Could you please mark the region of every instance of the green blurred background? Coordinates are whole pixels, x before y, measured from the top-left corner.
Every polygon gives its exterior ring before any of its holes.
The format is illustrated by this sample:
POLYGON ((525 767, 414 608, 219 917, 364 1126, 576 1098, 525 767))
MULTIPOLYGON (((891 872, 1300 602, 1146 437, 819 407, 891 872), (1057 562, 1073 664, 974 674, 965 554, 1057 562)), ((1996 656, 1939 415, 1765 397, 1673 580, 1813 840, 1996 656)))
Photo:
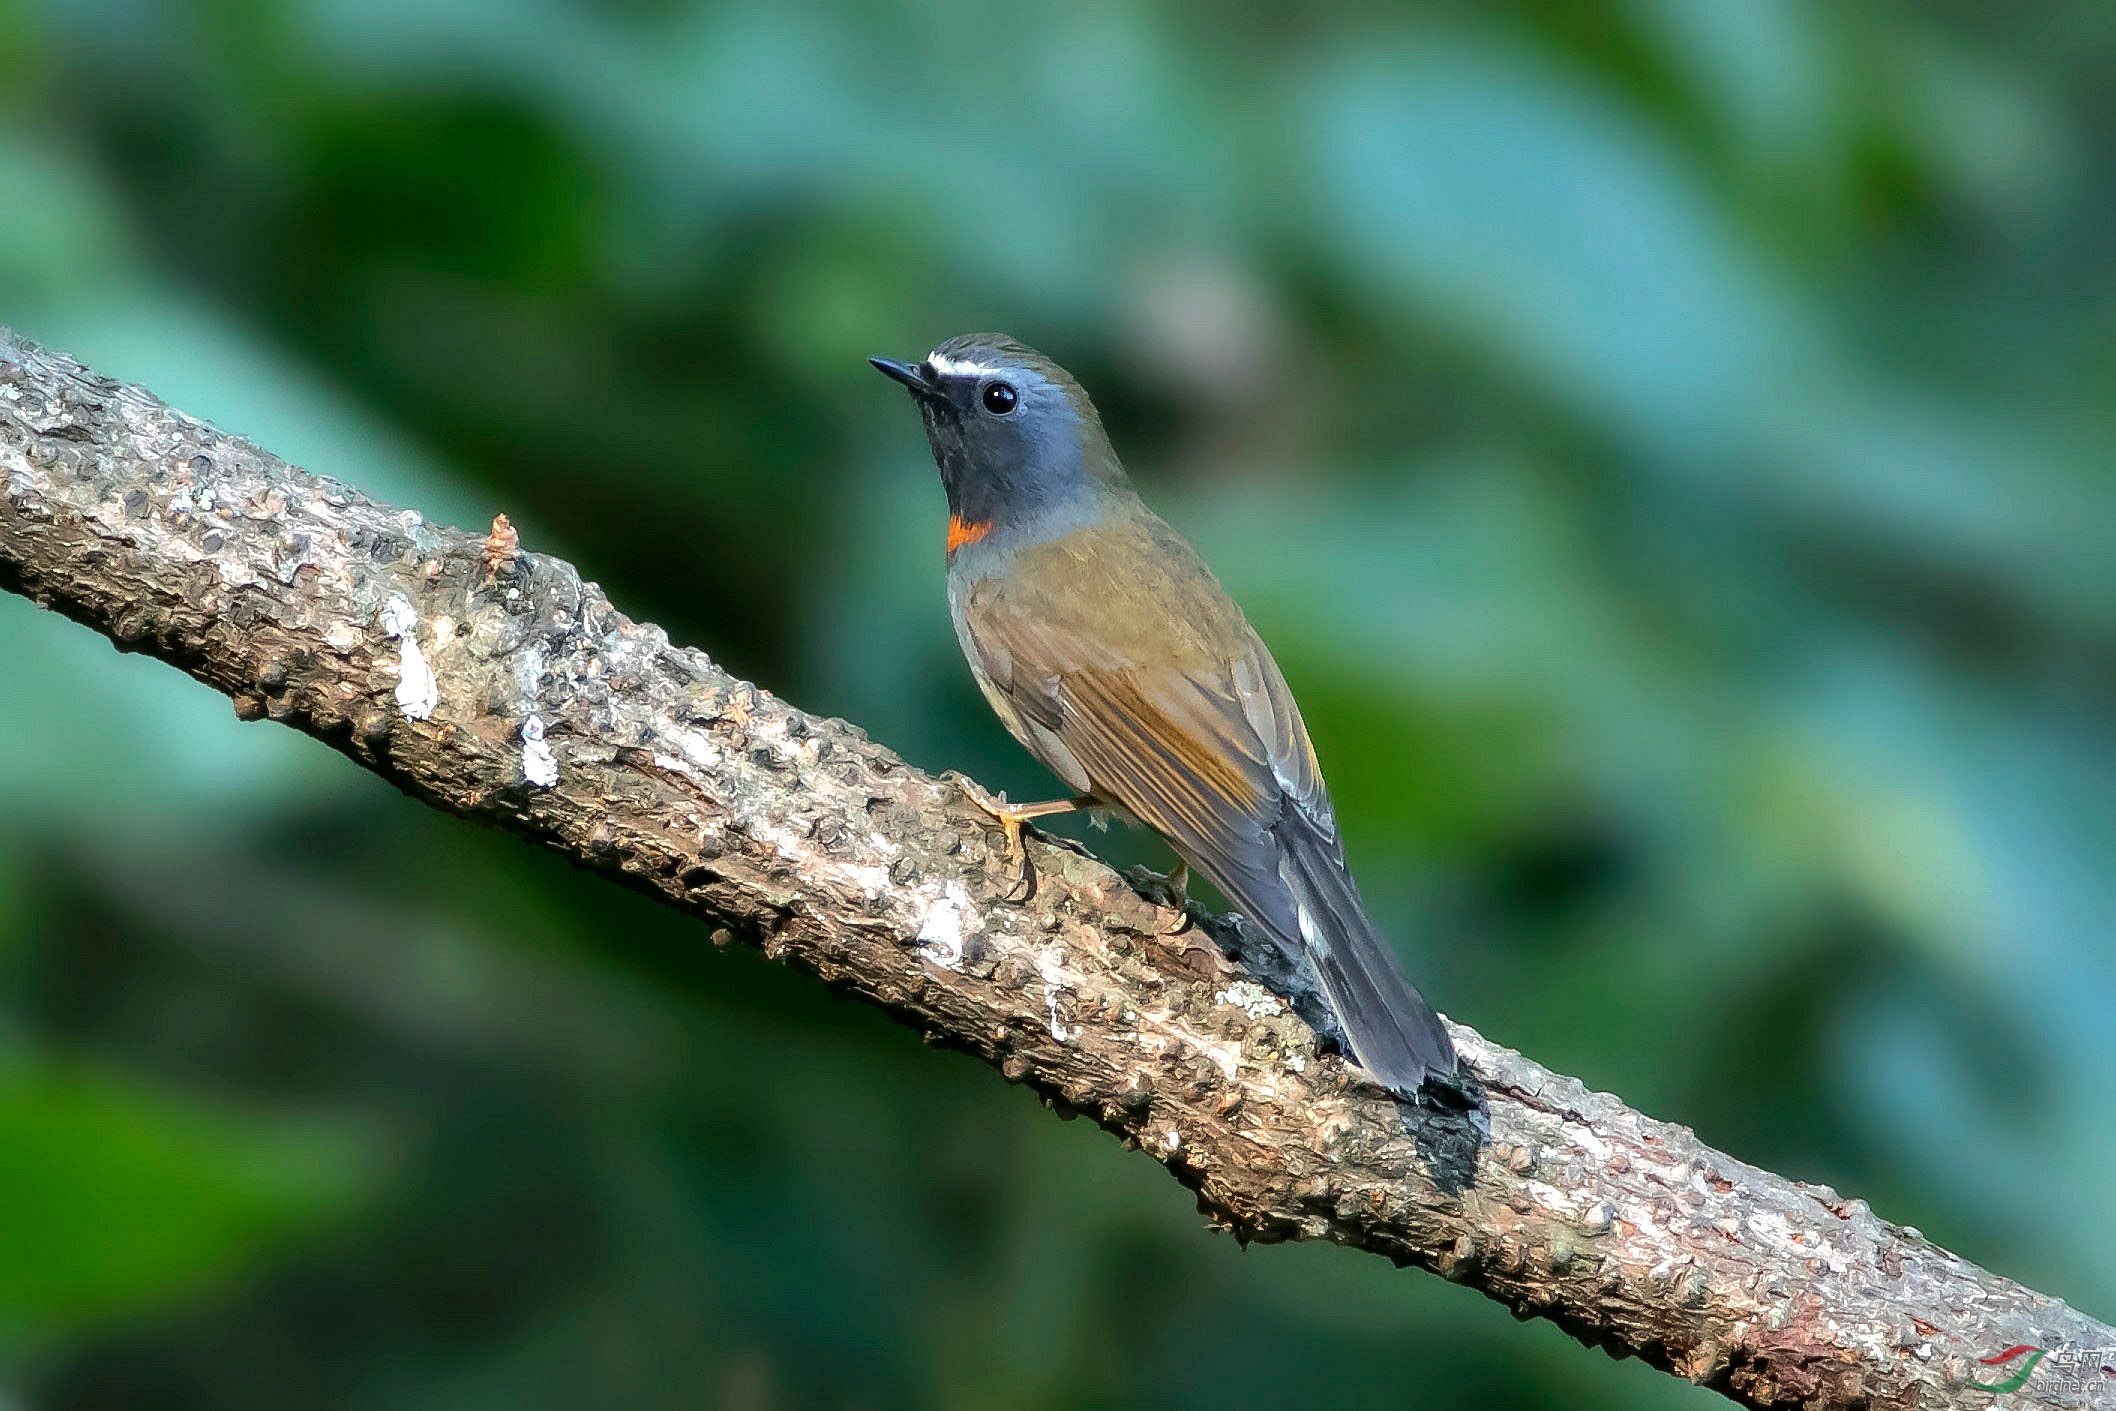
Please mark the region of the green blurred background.
MULTIPOLYGON (((0 0, 0 319, 315 469, 468 526, 501 511, 643 615, 808 708, 849 716, 915 761, 1033 794, 1046 783, 987 715, 955 653, 940 589, 943 504, 913 415, 863 360, 998 326, 1051 351, 1087 381, 1148 497, 1198 540, 1273 644, 1307 708, 1371 902, 1444 1009, 1759 1164, 1858 1194, 1968 1256, 2101 1314, 2116 1314, 2116 475, 2115 12, 2102 0, 2027 6, 1730 0, 1276 7, 363 0, 0 0)), ((427 813, 329 752, 12 598, 0 632, 0 1408, 1702 1406, 1717 1400, 1432 1278, 1327 1248, 1236 1249, 1160 1171, 969 1062, 512 840, 427 813)), ((1098 849, 1155 860, 1148 840, 1111 833, 1098 849)))

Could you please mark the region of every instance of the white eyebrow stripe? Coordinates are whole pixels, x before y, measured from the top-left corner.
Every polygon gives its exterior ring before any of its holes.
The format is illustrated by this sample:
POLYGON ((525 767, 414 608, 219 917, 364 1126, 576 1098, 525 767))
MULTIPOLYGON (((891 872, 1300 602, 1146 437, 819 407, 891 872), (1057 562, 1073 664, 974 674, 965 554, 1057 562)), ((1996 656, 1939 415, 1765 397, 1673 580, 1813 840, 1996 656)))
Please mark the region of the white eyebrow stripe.
POLYGON ((952 359, 936 351, 928 354, 927 362, 935 372, 943 376, 982 376, 995 370, 980 364, 952 359))

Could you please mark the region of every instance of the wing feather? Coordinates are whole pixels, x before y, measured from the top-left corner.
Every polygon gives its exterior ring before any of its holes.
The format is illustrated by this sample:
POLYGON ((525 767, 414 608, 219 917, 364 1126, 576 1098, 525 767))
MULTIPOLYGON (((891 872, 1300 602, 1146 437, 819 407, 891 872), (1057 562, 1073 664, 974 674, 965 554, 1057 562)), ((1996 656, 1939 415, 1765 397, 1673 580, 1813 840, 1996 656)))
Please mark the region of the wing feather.
POLYGON ((1283 942, 1306 948, 1363 1064, 1398 1092, 1414 1092, 1427 1074, 1452 1074, 1456 1061, 1446 1029, 1403 974, 1392 950, 1368 919, 1348 872, 1334 814, 1309 737, 1289 688, 1267 649, 1187 545, 1148 515, 1130 537, 1113 527, 1021 551, 1013 572, 950 588, 958 631, 989 697, 1015 737, 1078 790, 1119 806, 1162 835, 1249 918, 1283 942))
POLYGON ((1014 731, 1048 766, 1077 783, 1062 763, 1085 775, 1088 791, 1115 803, 1161 834, 1259 924, 1297 940, 1298 923, 1279 880, 1278 847, 1272 831, 1290 806, 1302 812, 1323 836, 1335 840, 1336 828, 1304 728, 1278 668, 1244 622, 1224 657, 1164 654, 1157 660, 1111 652, 1108 640, 1011 604, 1006 594, 972 595, 964 621, 982 672, 1026 728, 1014 731), (1003 660, 1009 669, 1003 682, 993 668, 1003 660))

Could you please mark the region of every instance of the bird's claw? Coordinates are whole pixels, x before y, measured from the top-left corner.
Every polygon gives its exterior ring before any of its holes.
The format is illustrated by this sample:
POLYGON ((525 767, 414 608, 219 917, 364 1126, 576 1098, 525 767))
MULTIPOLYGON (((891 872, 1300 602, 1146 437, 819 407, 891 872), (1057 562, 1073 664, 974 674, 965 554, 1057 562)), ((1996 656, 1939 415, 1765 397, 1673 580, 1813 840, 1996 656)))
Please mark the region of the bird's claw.
POLYGON ((1033 891, 1033 877, 1022 836, 1024 817, 1009 807, 1004 791, 994 794, 965 776, 958 780, 961 790, 972 803, 992 817, 1001 826, 1005 840, 1006 863, 1012 875, 1008 888, 1002 895, 1003 900, 1012 903, 1024 902, 1033 891))
POLYGON ((1241 965, 1230 958, 1210 932, 1194 924, 1183 886, 1187 876, 1180 866, 1167 878, 1139 865, 1125 870, 1125 878, 1142 897, 1156 907, 1156 923, 1150 939, 1184 968, 1202 977, 1226 979, 1244 973, 1241 965))
POLYGON ((1173 913, 1173 920, 1165 922, 1157 934, 1165 937, 1179 935, 1191 925, 1188 894, 1189 868, 1186 862, 1179 860, 1166 874, 1156 873, 1142 866, 1130 869, 1130 879, 1140 894, 1164 911, 1173 913))

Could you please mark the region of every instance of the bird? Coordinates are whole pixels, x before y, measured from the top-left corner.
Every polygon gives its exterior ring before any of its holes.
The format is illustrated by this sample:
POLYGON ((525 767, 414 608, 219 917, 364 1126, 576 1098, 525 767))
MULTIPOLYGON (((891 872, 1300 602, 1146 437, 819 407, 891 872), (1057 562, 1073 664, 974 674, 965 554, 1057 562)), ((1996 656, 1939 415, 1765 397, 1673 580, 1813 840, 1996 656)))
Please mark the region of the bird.
POLYGON ((1072 790, 1065 798, 1016 806, 965 781, 965 790, 1003 829, 1009 857, 1028 879, 1020 828, 1030 820, 1082 809, 1110 811, 1145 824, 1273 940, 1309 958, 1358 1064, 1398 1097, 1417 1098, 1429 1081, 1450 1090, 1460 1062, 1446 1025, 1410 981, 1361 902, 1316 754, 1292 692, 1268 648, 1195 549, 1137 495, 1084 388, 1052 359, 1001 333, 953 336, 916 362, 873 357, 872 366, 907 389, 917 406, 947 500, 947 595, 955 631, 978 687, 1010 734, 1072 790))

